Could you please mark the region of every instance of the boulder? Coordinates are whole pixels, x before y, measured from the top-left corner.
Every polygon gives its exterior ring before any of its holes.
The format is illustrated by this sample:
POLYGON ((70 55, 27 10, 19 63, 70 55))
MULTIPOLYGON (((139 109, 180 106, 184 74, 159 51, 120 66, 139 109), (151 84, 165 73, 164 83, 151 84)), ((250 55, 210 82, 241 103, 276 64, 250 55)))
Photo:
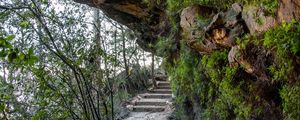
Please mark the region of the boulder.
POLYGON ((277 23, 276 19, 272 16, 266 16, 265 11, 263 8, 256 7, 252 7, 250 10, 246 11, 242 14, 242 16, 251 34, 263 33, 264 32, 268 30, 272 27, 273 27, 278 24, 277 23))
POLYGON ((211 19, 214 14, 215 9, 204 6, 198 5, 193 5, 182 10, 180 18, 180 25, 182 29, 182 33, 183 39, 189 47, 198 51, 198 52, 202 52, 207 53, 212 52, 216 47, 213 43, 206 39, 204 39, 205 33, 204 27, 208 24, 209 20, 210 19, 211 19))
POLYGON ((278 12, 277 10, 277 19, 280 23, 285 22, 289 22, 293 20, 300 21, 300 0, 280 0, 278 12))
MULTIPOLYGON (((203 21, 204 17, 206 19, 210 19, 214 15, 215 11, 214 9, 206 6, 197 5, 193 5, 188 7, 182 10, 180 18, 181 18, 180 23, 180 25, 183 31, 189 31, 192 29, 190 28, 195 28, 199 27, 199 22, 201 22, 205 24, 205 21, 203 21)), ((204 27, 203 25, 202 27, 204 27)))
POLYGON ((181 19, 180 23, 183 33, 183 38, 188 46, 193 49, 201 53, 205 54, 224 47, 231 47, 235 45, 236 38, 240 37, 248 31, 241 16, 241 13, 243 9, 242 5, 238 4, 233 4, 231 9, 225 12, 220 12, 217 14, 213 14, 215 13, 213 9, 198 5, 191 6, 184 9, 181 13, 181 19))
POLYGON ((211 22, 205 29, 206 32, 205 37, 217 45, 221 47, 231 47, 235 45, 236 44, 235 42, 236 38, 238 38, 247 33, 247 29, 241 16, 241 13, 243 9, 242 5, 236 3, 234 4, 233 4, 231 9, 225 12, 220 12, 214 16, 213 20, 211 22))

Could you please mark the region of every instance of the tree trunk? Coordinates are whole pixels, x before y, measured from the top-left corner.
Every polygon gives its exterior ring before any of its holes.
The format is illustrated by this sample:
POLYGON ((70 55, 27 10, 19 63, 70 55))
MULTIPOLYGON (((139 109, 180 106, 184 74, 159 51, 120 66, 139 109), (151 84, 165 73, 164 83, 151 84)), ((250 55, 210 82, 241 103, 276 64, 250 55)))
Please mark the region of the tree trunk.
POLYGON ((151 74, 154 87, 157 87, 157 84, 155 78, 155 74, 154 76, 155 72, 154 74, 155 60, 155 56, 153 52, 152 54, 152 58, 151 56, 152 60, 151 69, 151 74))

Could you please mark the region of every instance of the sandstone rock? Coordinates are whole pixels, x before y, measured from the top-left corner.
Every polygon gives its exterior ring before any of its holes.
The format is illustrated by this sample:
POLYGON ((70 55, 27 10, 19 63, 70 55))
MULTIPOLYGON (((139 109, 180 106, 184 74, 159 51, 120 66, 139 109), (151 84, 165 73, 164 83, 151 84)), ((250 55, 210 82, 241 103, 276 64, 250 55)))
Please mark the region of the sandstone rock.
POLYGON ((236 46, 233 46, 229 52, 228 57, 228 59, 230 66, 238 66, 238 60, 235 59, 238 58, 238 57, 240 53, 240 48, 237 44, 236 46))
POLYGON ((266 17, 265 12, 263 8, 261 8, 254 7, 249 10, 243 13, 242 16, 245 21, 246 24, 251 34, 262 33, 266 31, 272 27, 274 27, 277 23, 275 19, 271 16, 267 16, 266 17))
POLYGON ((188 7, 182 10, 181 15, 180 25, 183 31, 189 31, 193 26, 193 25, 195 26, 196 17, 197 15, 200 11, 199 12, 199 7, 197 6, 192 6, 188 7))
POLYGON ((277 14, 277 19, 280 23, 285 22, 290 22, 292 20, 300 21, 300 0, 279 0, 281 1, 279 7, 277 14))
POLYGON ((206 38, 211 40, 214 43, 220 46, 225 47, 231 47, 235 45, 235 39, 242 36, 242 35, 246 33, 247 29, 244 24, 244 22, 242 18, 241 17, 241 13, 242 9, 243 9, 241 5, 236 3, 237 4, 233 4, 231 9, 224 13, 225 12, 220 12, 216 15, 214 17, 210 24, 205 28, 206 32, 206 38))
POLYGON ((156 43, 157 41, 158 36, 161 35, 167 36, 170 32, 170 25, 168 22, 168 20, 164 10, 162 9, 165 7, 163 3, 165 1, 161 1, 162 4, 156 5, 158 6, 152 7, 148 6, 144 1, 145 0, 73 0, 76 2, 84 4, 101 9, 104 14, 110 18, 126 26, 137 33, 137 37, 138 37, 137 43, 140 47, 146 51, 153 52, 155 51, 155 49, 152 45, 156 43))
POLYGON ((228 55, 228 60, 231 66, 240 66, 248 73, 256 77, 260 80, 267 80, 271 79, 267 76, 266 70, 267 72, 267 68, 266 67, 268 62, 270 62, 269 58, 270 59, 272 59, 270 53, 267 51, 261 46, 257 46, 253 44, 249 44, 245 47, 247 48, 242 49, 237 45, 232 47, 228 55))
POLYGON ((211 18, 211 17, 214 13, 214 9, 209 7, 198 5, 192 5, 194 6, 190 6, 182 10, 180 18, 181 18, 180 23, 180 25, 183 31, 188 31, 192 28, 198 27, 197 26, 198 20, 200 20, 199 17, 205 18, 207 19, 211 18))
POLYGON ((211 52, 222 47, 230 47, 235 45, 235 39, 241 36, 248 31, 241 17, 241 13, 243 9, 240 4, 233 4, 231 9, 226 12, 220 12, 213 17, 209 16, 213 14, 213 10, 204 12, 200 10, 202 10, 204 6, 191 6, 184 9, 181 14, 181 19, 180 24, 184 34, 184 40, 186 40, 187 45, 192 48, 203 54, 211 52), (208 20, 199 19, 199 16, 209 18, 207 19, 212 19, 208 25, 208 20))
POLYGON ((182 10, 180 18, 181 18, 180 23, 183 33, 183 38, 188 46, 198 51, 199 52, 208 53, 213 51, 216 47, 212 42, 207 39, 204 39, 205 33, 204 26, 207 25, 207 20, 211 18, 214 13, 214 10, 211 8, 203 6, 197 5, 193 5, 182 10), (205 18, 207 19, 202 19, 205 18))
POLYGON ((217 28, 219 29, 213 29, 212 32, 213 41, 214 39, 216 43, 222 45, 230 46, 231 45, 231 41, 228 45, 228 38, 227 33, 225 28, 217 28))
POLYGON ((230 64, 230 66, 238 66, 238 65, 242 66, 242 69, 243 67, 245 71, 250 74, 253 74, 254 70, 253 65, 250 64, 243 56, 242 51, 240 47, 241 46, 235 45, 237 46, 233 46, 230 51, 228 55, 228 60, 230 64))

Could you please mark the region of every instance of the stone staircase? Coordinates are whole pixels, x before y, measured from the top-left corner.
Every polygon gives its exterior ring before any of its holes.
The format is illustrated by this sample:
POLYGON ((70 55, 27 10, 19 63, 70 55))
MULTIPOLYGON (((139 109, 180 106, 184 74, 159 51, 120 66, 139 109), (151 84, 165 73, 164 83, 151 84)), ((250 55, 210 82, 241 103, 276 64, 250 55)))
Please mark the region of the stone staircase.
POLYGON ((168 81, 164 80, 158 80, 160 81, 156 81, 157 85, 157 87, 151 90, 149 90, 145 93, 139 94, 137 98, 139 98, 133 102, 129 109, 131 109, 133 113, 134 112, 163 112, 169 107, 167 106, 171 104, 172 94, 172 92, 170 87, 170 83, 168 81))

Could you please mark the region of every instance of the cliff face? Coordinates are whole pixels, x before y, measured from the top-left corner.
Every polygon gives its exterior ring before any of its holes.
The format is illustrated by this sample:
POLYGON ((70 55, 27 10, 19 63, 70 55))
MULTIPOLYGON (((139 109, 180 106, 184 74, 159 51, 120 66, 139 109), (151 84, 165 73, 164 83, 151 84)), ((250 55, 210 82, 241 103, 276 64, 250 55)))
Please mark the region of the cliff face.
MULTIPOLYGON (((190 4, 178 11, 172 12, 166 10, 174 1, 159 0, 152 3, 147 3, 142 0, 73 0, 77 2, 101 9, 107 16, 127 26, 136 32, 139 37, 138 43, 143 49, 153 52, 165 58, 165 66, 173 80, 172 81, 178 99, 177 104, 186 110, 177 114, 190 116, 186 119, 200 119, 204 117, 215 119, 275 119, 292 118, 299 119, 300 96, 295 93, 300 92, 300 29, 299 25, 300 17, 300 0, 284 0, 268 2, 273 4, 264 6, 256 5, 246 7, 237 3, 233 4, 227 9, 218 9, 218 6, 203 4, 190 4), (158 47, 153 45, 164 43, 158 47), (271 9, 267 6, 276 6, 271 9), (159 54, 164 51, 166 54, 159 54)), ((263 3, 269 0, 262 0, 263 3)))
MULTIPOLYGON (((149 51, 153 51, 153 46, 149 45, 151 44, 155 44, 158 37, 156 36, 164 35, 169 33, 171 28, 167 21, 167 17, 164 4, 154 6, 150 6, 142 0, 73 0, 76 2, 84 4, 101 9, 104 13, 105 14, 112 19, 128 27, 133 30, 137 33, 139 38, 137 42, 144 50, 149 51)), ((165 0, 160 1, 163 3, 164 1, 165 0)))

